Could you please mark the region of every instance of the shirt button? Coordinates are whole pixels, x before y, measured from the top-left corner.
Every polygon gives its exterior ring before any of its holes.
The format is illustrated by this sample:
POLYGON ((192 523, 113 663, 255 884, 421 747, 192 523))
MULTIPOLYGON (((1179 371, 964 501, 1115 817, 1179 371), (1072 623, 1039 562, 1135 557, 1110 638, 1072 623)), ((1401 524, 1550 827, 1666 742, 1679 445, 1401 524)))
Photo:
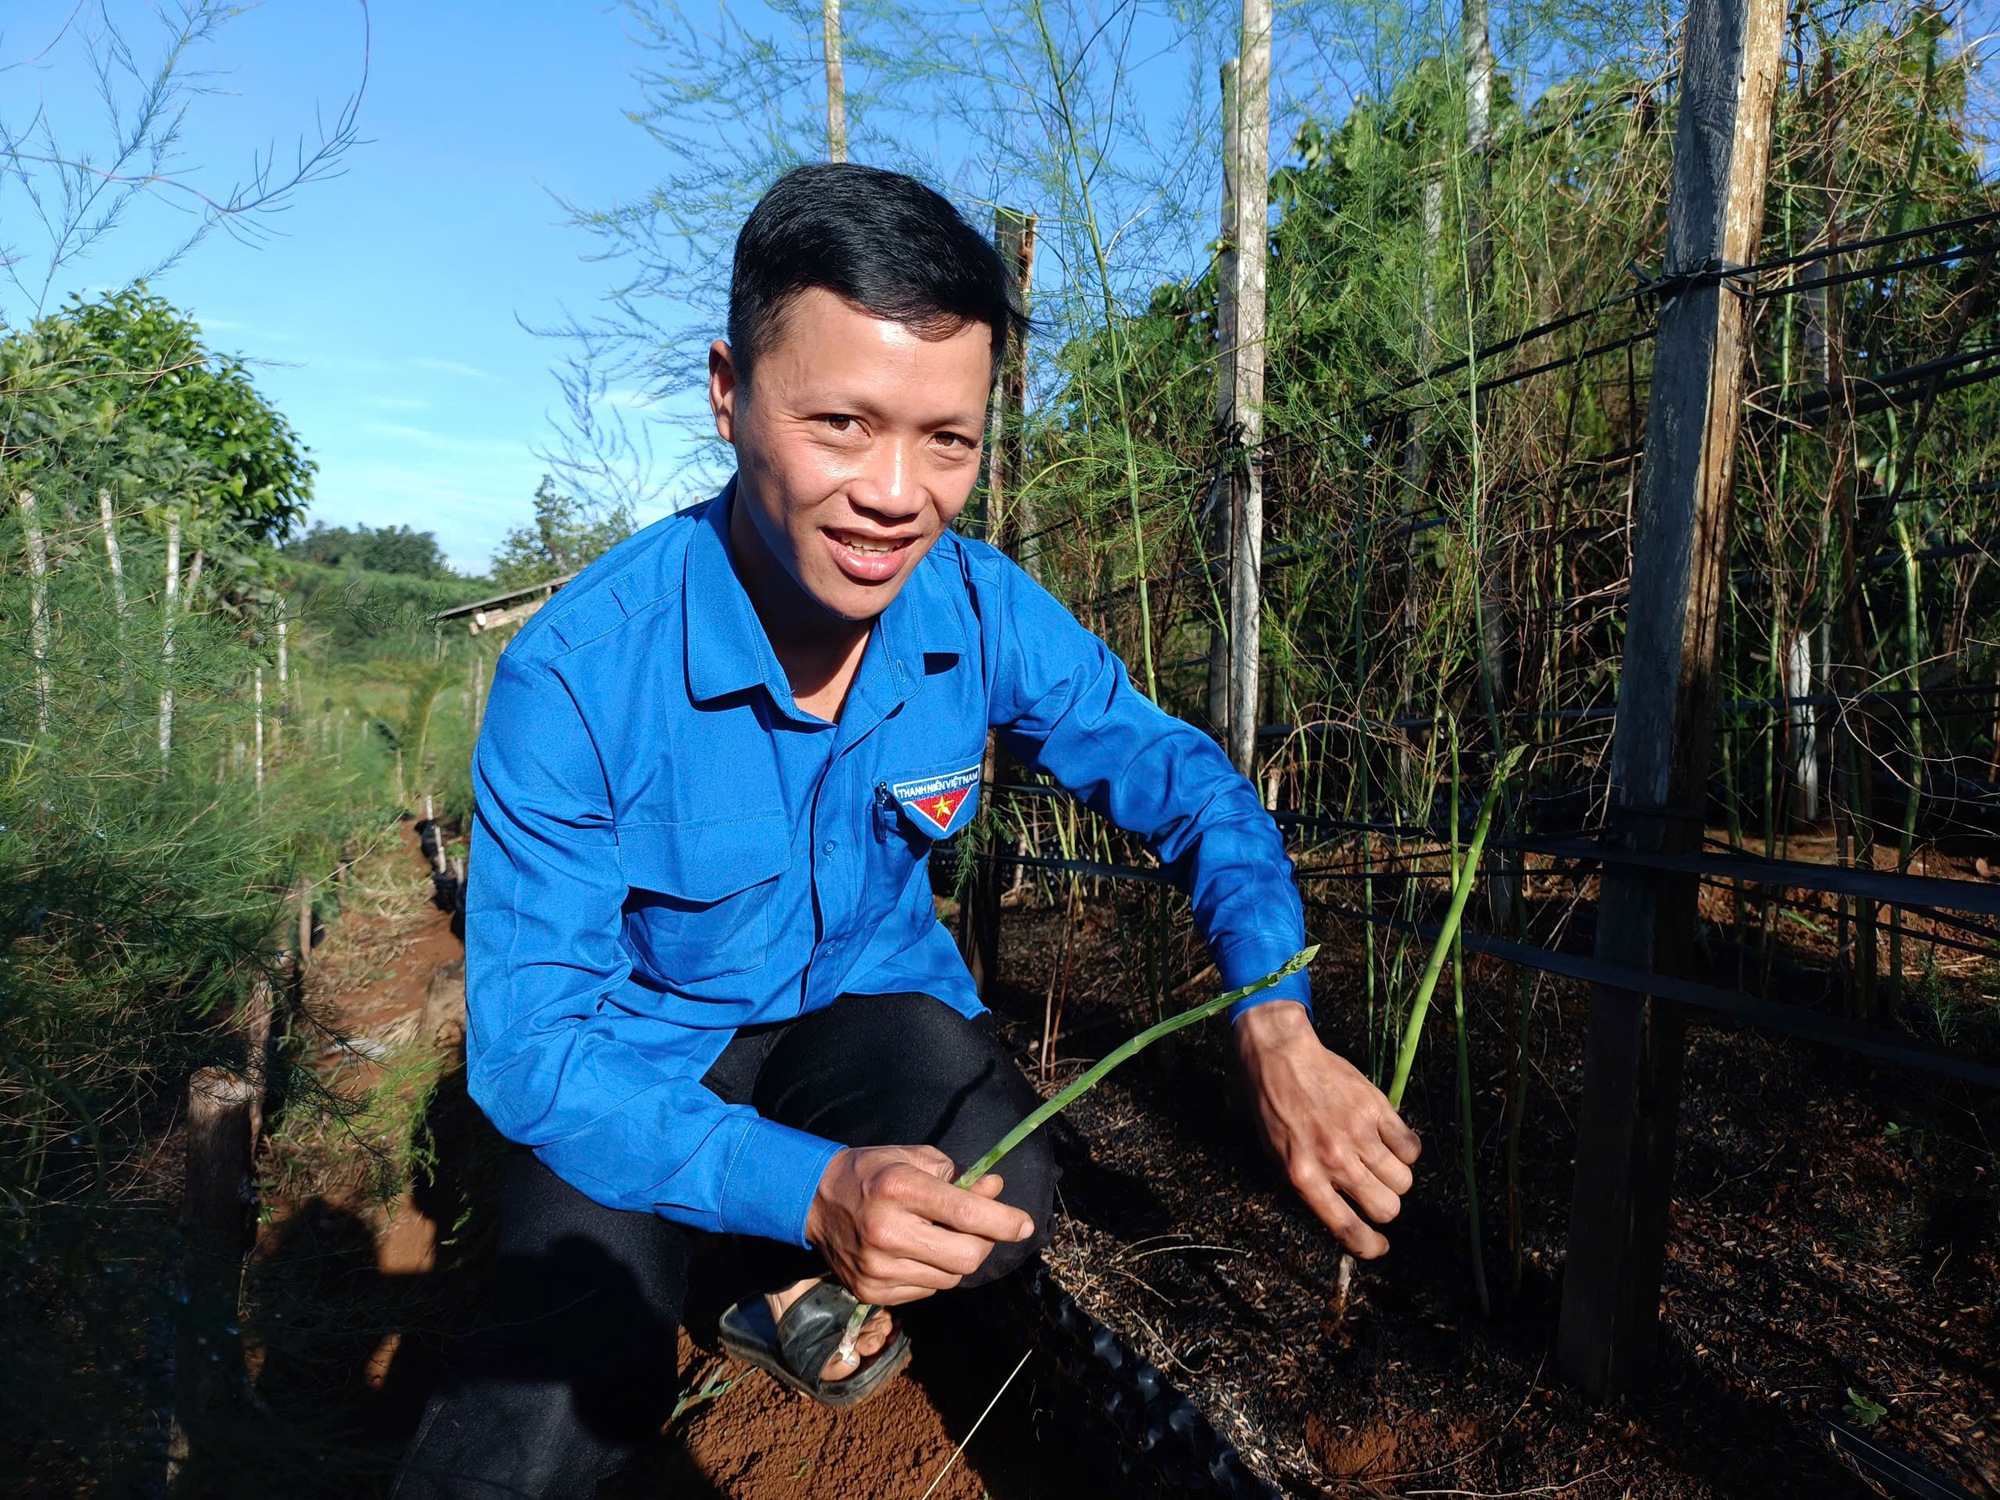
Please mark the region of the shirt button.
POLYGON ((836 849, 836 843, 832 840, 828 840, 823 845, 823 853, 830 856, 834 854, 836 849))

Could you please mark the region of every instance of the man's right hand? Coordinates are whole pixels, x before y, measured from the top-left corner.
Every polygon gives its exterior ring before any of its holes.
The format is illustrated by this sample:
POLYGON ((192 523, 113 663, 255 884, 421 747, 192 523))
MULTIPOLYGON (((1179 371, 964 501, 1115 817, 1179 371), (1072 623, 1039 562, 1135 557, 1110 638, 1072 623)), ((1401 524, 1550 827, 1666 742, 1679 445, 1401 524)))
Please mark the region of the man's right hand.
POLYGON ((884 1306, 901 1305, 952 1287, 982 1264, 996 1244, 1026 1241, 1035 1231, 1029 1215, 994 1200, 1002 1187, 1002 1177, 989 1173, 968 1191, 952 1186, 957 1172, 949 1158, 932 1146, 843 1148, 828 1164, 807 1215, 807 1238, 825 1258, 834 1274, 859 1301, 884 1306))

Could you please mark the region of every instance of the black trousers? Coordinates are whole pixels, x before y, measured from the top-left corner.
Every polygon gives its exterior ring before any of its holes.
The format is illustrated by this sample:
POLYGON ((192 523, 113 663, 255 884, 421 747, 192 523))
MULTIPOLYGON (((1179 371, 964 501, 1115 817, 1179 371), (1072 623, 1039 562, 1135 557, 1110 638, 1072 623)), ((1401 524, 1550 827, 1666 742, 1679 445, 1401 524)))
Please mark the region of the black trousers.
MULTIPOLYGON (((429 1404, 393 1491, 396 1500, 499 1500, 499 1496, 586 1500, 668 1418, 677 1392, 676 1330, 682 1320, 697 1232, 650 1214, 604 1208, 561 1180, 523 1149, 508 1161, 501 1208, 499 1253, 485 1311, 450 1379, 429 1404)), ((963 1166, 978 1158, 1039 1102, 988 1028, 927 995, 845 996, 823 1012, 738 1033, 703 1082, 726 1101, 749 1104, 767 1118, 852 1146, 934 1144, 963 1166)), ((1006 1159, 1002 1200, 1030 1214, 1038 1229, 1033 1241, 998 1248, 964 1286, 987 1283, 1019 1267, 1046 1239, 1057 1172, 1040 1134, 1006 1159)), ((809 1252, 766 1242, 732 1261, 749 1290, 773 1289, 825 1269, 809 1252)))

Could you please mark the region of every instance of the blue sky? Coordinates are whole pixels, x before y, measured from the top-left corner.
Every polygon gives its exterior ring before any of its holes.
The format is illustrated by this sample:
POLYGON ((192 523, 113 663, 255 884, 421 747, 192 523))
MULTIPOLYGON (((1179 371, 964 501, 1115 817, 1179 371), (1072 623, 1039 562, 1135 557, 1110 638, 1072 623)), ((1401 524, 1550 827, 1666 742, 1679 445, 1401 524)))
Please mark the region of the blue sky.
MULTIPOLYGON (((570 348, 524 329, 595 311, 619 270, 589 258, 596 242, 566 222, 557 194, 596 208, 632 201, 673 170, 665 150, 624 115, 642 102, 634 71, 645 60, 620 7, 602 0, 374 0, 360 135, 339 176, 306 186, 253 244, 214 234, 152 284, 203 324, 212 346, 252 362, 263 390, 298 428, 320 464, 312 517, 330 524, 403 524, 435 532, 454 566, 481 572, 506 529, 527 519, 561 393, 552 371, 570 348)), ((189 60, 207 74, 171 170, 215 194, 244 177, 258 151, 284 158, 343 106, 363 74, 364 12, 359 0, 262 0, 189 60)), ((1181 24, 1143 7, 1116 9, 1138 42, 1120 53, 1144 80, 1097 116, 1128 152, 1154 115, 1187 213, 1127 212, 1107 180, 1100 210, 1167 241, 1162 259, 1121 238, 1117 258, 1138 294, 1199 256, 1211 231, 1213 163, 1187 113, 1186 88, 1213 107, 1213 30, 1234 28, 1234 7, 1219 5, 1213 19, 1181 24)), ((39 106, 69 153, 103 150, 109 134, 82 43, 100 4, 125 23, 135 56, 150 61, 160 44, 148 0, 7 0, 0 7, 0 119, 17 130, 39 106)), ((982 130, 937 117, 937 99, 920 89, 913 103, 928 118, 895 117, 870 158, 902 160, 947 182, 977 217, 994 194, 1044 212, 1039 282, 1063 277, 1063 243, 1042 187, 991 165, 982 130)), ((112 288, 144 272, 188 226, 171 191, 145 202, 88 256, 61 268, 54 296, 112 288)), ((663 509, 701 481, 685 431, 656 432, 663 509)), ((20 193, 0 190, 0 246, 32 258, 36 247, 20 193)), ((13 322, 33 311, 32 298, 0 286, 0 314, 13 322)), ((978 6, 933 13, 939 25, 980 28, 978 6)), ((786 101, 808 119, 821 108, 818 97, 786 101)), ((693 385, 667 409, 699 411, 693 385)), ((1064 24, 1111 42, 1080 14, 1064 24)), ((1039 141, 1047 122, 1027 118, 1026 133, 1039 141)), ((867 88, 866 69, 850 72, 850 88, 867 88)))
MULTIPOLYGON (((312 515, 331 523, 405 524, 435 532, 457 566, 480 571, 504 530, 527 517, 558 388, 549 370, 561 350, 520 327, 594 304, 610 277, 581 233, 565 226, 551 190, 597 206, 635 194, 650 180, 655 150, 620 111, 637 99, 627 73, 637 56, 615 12, 585 0, 378 0, 372 7, 372 55, 357 144, 339 176, 308 186, 255 246, 212 235, 154 285, 201 321, 212 345, 256 361, 260 387, 292 420, 321 463, 312 515)), ((198 58, 216 92, 194 101, 180 164, 212 190, 246 175, 252 152, 275 146, 281 159, 343 103, 362 73, 361 8, 338 0, 270 0, 234 22, 198 58)), ((2 74, 15 124, 25 92, 37 93, 63 138, 78 145, 104 136, 74 32, 43 60, 2 74)), ((157 206, 137 214, 58 281, 59 289, 111 286, 146 268, 186 228, 184 215, 157 206)), ((0 64, 32 58, 60 34, 76 0, 6 0, 0 64)), ((14 199, 5 236, 21 251, 36 249, 14 199)), ((130 37, 142 56, 152 34, 140 19, 130 37)), ((18 318, 19 296, 0 307, 18 318)))

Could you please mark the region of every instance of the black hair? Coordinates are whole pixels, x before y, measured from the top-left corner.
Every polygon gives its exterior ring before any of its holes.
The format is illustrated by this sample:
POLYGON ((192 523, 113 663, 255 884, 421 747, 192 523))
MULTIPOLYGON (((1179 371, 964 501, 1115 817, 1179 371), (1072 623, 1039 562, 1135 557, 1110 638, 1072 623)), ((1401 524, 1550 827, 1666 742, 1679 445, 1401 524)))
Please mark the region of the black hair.
POLYGON ((809 288, 824 288, 877 317, 899 323, 924 336, 947 337, 971 323, 985 324, 991 331, 996 368, 1009 337, 1026 331, 1027 321, 1014 300, 1013 278, 991 242, 971 226, 943 196, 908 176, 858 164, 826 163, 797 167, 778 179, 755 206, 736 240, 728 312, 728 337, 739 379, 746 382, 786 303, 809 288))

